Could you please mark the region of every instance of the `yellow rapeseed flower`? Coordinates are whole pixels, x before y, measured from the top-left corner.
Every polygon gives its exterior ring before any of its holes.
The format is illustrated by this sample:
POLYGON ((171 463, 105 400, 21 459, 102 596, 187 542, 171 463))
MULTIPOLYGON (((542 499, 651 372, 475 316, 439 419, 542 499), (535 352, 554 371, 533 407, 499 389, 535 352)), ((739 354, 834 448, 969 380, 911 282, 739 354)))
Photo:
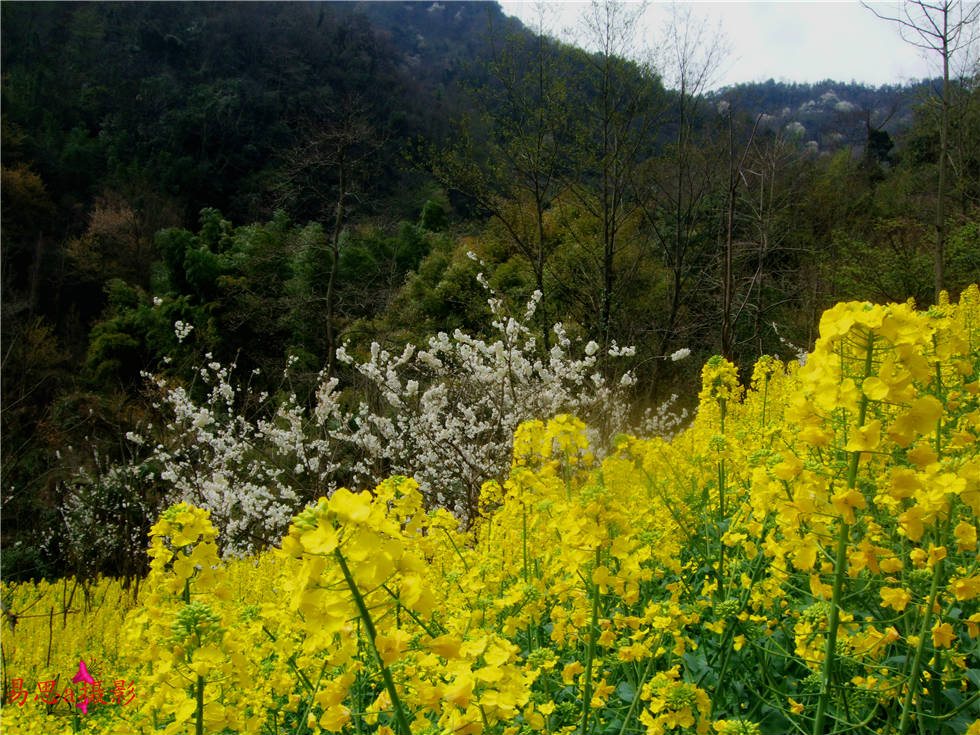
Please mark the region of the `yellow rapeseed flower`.
POLYGON ((911 599, 911 595, 903 588, 881 588, 880 593, 883 606, 890 607, 899 612, 903 611, 911 599))

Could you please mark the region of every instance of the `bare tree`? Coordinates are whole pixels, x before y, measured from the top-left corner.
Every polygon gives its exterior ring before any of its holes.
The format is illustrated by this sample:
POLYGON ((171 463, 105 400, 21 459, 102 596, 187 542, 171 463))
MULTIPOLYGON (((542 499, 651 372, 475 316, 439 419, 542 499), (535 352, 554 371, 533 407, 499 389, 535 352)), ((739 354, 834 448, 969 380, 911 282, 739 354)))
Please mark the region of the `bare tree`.
POLYGON ((751 344, 755 355, 766 354, 766 337, 773 318, 772 312, 797 299, 795 254, 801 252, 788 226, 795 204, 799 201, 802 182, 799 173, 804 154, 784 132, 761 134, 757 131, 744 162, 738 171, 742 182, 737 215, 744 242, 740 257, 742 275, 736 297, 739 301, 732 320, 736 325, 743 310, 752 321, 751 329, 740 343, 733 345, 736 350, 743 343, 751 344))
MULTIPOLYGON (((489 28, 490 57, 485 66, 490 82, 479 88, 469 89, 476 115, 459 120, 453 142, 427 151, 423 165, 443 187, 459 192, 477 204, 496 223, 531 268, 537 290, 546 293, 545 269, 557 243, 546 232, 547 212, 565 187, 562 175, 568 156, 570 114, 566 81, 568 74, 557 45, 545 35, 545 6, 539 6, 536 32, 531 39, 518 35, 501 39, 493 26, 489 28)), ((545 302, 540 305, 537 312, 545 349, 550 348, 550 320, 545 302)))
POLYGON ((385 137, 376 131, 370 120, 368 109, 360 98, 346 99, 336 110, 329 110, 327 118, 310 122, 303 142, 283 154, 282 172, 275 186, 277 206, 295 209, 305 204, 323 221, 332 221, 330 240, 330 261, 325 294, 322 298, 325 309, 325 326, 327 341, 327 374, 333 374, 338 343, 336 305, 336 280, 340 259, 341 237, 351 203, 358 200, 358 186, 367 176, 367 163, 386 143, 385 137))
MULTIPOLYGON (((679 319, 689 293, 698 291, 695 281, 708 274, 700 262, 704 244, 705 221, 716 215, 707 208, 712 194, 719 191, 721 177, 695 127, 704 101, 703 94, 713 85, 729 54, 728 39, 720 27, 711 27, 688 8, 675 5, 663 28, 654 64, 663 77, 664 83, 676 93, 668 123, 676 130, 673 149, 663 161, 649 167, 638 182, 643 215, 669 273, 667 310, 661 326, 657 354, 667 354, 678 336, 679 319)), ((661 363, 654 362, 654 385, 661 363)))
POLYGON ((896 23, 904 40, 918 48, 938 54, 942 61, 943 75, 942 89, 936 92, 940 102, 940 149, 935 227, 936 231, 935 270, 935 297, 937 301, 943 286, 944 268, 946 198, 946 174, 949 155, 949 127, 951 100, 950 70, 954 57, 958 52, 973 47, 977 40, 977 22, 980 17, 980 3, 964 3, 960 0, 905 0, 900 12, 891 15, 883 13, 867 2, 861 3, 878 17, 896 23))
POLYGON ((597 222, 596 248, 601 276, 600 297, 598 307, 598 337, 603 348, 611 343, 615 296, 623 284, 617 283, 618 259, 627 243, 621 236, 624 226, 638 211, 634 184, 641 161, 647 156, 655 129, 663 119, 662 86, 651 66, 630 61, 638 56, 638 24, 645 7, 609 0, 594 0, 584 17, 584 43, 592 51, 587 57, 587 82, 594 94, 585 120, 578 133, 578 157, 569 185, 574 201, 597 222))
POLYGON ((734 238, 736 211, 736 193, 745 175, 743 171, 746 159, 752 146, 758 126, 762 118, 761 112, 755 121, 751 133, 737 164, 733 115, 730 103, 727 107, 729 142, 728 148, 729 162, 727 197, 727 207, 725 247, 722 272, 722 283, 723 299, 721 337, 721 353, 727 360, 733 360, 732 345, 734 337, 736 314, 733 319, 734 280, 733 270, 735 242, 734 238))

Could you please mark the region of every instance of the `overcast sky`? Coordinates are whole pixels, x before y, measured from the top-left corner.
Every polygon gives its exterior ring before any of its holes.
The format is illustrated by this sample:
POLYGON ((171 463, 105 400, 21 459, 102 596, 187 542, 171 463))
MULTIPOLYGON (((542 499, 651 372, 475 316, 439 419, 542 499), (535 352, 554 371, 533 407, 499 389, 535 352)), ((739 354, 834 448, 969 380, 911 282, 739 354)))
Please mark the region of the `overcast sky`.
MULTIPOLYGON (((813 82, 829 79, 846 82, 853 81, 875 85, 898 83, 942 74, 936 59, 902 40, 896 25, 880 19, 857 2, 823 0, 819 2, 699 2, 677 3, 703 19, 705 26, 712 29, 719 27, 727 37, 731 51, 713 87, 743 82, 774 80, 813 82)), ((577 27, 588 2, 551 0, 546 3, 547 25, 555 35, 560 35, 560 29, 577 27)), ((671 11, 670 2, 650 2, 644 16, 645 42, 654 43, 671 11)), ((538 4, 530 0, 505 0, 500 3, 506 14, 517 16, 529 27, 537 28, 538 4)), ((879 2, 874 5, 882 14, 895 13, 896 3, 879 2)))

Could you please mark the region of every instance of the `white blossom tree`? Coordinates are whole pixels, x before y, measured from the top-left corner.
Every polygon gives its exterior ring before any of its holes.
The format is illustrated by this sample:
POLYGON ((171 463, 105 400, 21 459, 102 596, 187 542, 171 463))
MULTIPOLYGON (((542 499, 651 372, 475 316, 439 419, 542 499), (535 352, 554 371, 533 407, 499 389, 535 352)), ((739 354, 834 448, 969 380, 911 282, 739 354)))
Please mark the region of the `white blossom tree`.
MULTIPOLYGON (((554 343, 547 352, 539 348, 533 323, 541 292, 536 292, 520 316, 508 315, 501 299, 490 296, 494 339, 480 339, 457 330, 454 334, 439 333, 421 347, 409 344, 398 354, 372 344, 369 356, 359 361, 342 345, 336 355, 361 380, 358 405, 350 406, 337 378, 321 373, 314 406, 302 406, 294 393, 250 395, 248 386, 235 385, 234 368, 210 361, 198 371, 198 378, 207 389, 205 400, 194 400, 188 387, 150 376, 167 420, 152 436, 130 435, 130 440, 146 449, 144 463, 155 468, 168 490, 167 502, 186 501, 209 509, 220 529, 226 553, 246 553, 270 544, 284 533, 293 515, 318 496, 330 494, 340 483, 369 488, 392 473, 415 477, 430 505, 448 507, 464 522, 473 515, 483 482, 504 477, 510 467, 512 433, 522 421, 568 412, 579 416, 591 426, 593 447, 607 448, 617 434, 628 429, 630 387, 635 379, 624 363, 635 351, 612 343, 605 352, 610 362, 624 366, 608 380, 599 369, 600 345, 572 341, 560 323, 553 326, 554 343), (243 406, 259 407, 250 416, 243 406)), ((669 434, 682 419, 666 409, 643 416, 643 430, 669 434)), ((664 359, 682 359, 688 353, 680 350, 664 359)))

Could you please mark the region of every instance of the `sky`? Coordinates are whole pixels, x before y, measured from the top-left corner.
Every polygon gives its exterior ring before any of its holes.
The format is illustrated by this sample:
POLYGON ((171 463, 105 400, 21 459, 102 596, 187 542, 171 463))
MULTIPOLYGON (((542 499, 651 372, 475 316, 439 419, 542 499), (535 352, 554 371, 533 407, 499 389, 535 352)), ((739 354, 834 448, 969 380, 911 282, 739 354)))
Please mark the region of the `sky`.
MULTIPOLYGON (((713 30, 720 27, 731 50, 710 88, 717 88, 741 82, 764 81, 816 82, 828 79, 844 82, 855 81, 872 85, 892 84, 941 75, 937 54, 924 52, 903 40, 896 24, 880 19, 856 1, 842 0, 816 2, 727 2, 709 1, 677 3, 702 20, 705 27, 713 30)), ((554 35, 567 39, 561 30, 577 27, 581 16, 588 6, 586 2, 550 0, 545 3, 546 27, 554 35)), ((655 46, 671 10, 670 2, 649 2, 642 21, 643 40, 655 46)), ((516 16, 532 29, 537 27, 538 3, 530 0, 503 0, 500 4, 506 14, 516 16)), ((895 14, 898 8, 894 2, 875 2, 874 6, 881 14, 895 14)))

